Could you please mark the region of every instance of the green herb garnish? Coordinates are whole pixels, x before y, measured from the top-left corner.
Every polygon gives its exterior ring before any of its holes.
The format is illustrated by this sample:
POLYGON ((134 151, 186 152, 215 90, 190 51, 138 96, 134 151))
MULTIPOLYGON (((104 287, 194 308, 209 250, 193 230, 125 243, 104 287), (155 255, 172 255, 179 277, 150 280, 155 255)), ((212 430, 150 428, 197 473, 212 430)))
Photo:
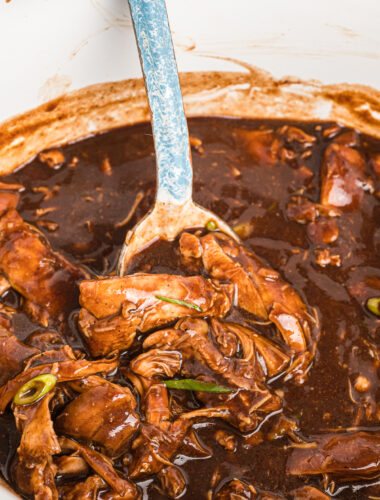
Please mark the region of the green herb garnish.
POLYGON ((194 309, 197 311, 202 312, 202 310, 198 305, 178 299, 171 298, 157 295, 155 297, 160 300, 171 303, 179 305, 188 307, 189 308, 194 309))
POLYGON ((212 220, 209 220, 206 225, 206 229, 209 231, 215 231, 217 228, 216 222, 212 220))
POLYGON ((170 389, 178 389, 196 391, 210 392, 219 393, 229 393, 234 391, 232 389, 212 383, 204 382, 199 380, 191 379, 182 379, 180 380, 166 380, 162 382, 170 389))
POLYGON ((366 306, 369 311, 377 316, 380 316, 380 297, 372 297, 367 300, 366 306))
POLYGON ((19 390, 14 397, 14 403, 18 405, 26 405, 31 404, 39 400, 54 388, 55 384, 56 386, 57 379, 54 375, 50 374, 43 374, 33 378, 24 384, 19 390))

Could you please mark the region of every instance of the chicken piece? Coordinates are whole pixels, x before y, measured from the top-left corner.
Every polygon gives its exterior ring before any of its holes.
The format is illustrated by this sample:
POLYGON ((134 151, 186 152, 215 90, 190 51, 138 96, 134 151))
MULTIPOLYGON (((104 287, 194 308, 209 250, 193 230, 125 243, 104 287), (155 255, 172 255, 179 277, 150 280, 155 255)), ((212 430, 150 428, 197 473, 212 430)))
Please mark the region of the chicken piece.
POLYGON ((320 219, 310 223, 307 228, 307 232, 308 236, 313 243, 320 244, 328 244, 334 242, 338 238, 339 234, 339 230, 336 221, 333 219, 328 220, 326 219, 320 219))
MULTIPOLYGON (((195 377, 205 374, 205 368, 208 367, 210 375, 214 372, 224 378, 227 383, 241 389, 256 390, 258 380, 263 380, 264 376, 261 366, 255 357, 254 343, 249 339, 244 339, 245 352, 242 358, 229 358, 224 357, 209 337, 209 326, 205 320, 186 318, 175 324, 175 329, 158 331, 147 337, 143 344, 144 349, 154 345, 159 349, 180 353, 182 358, 181 374, 195 377), (194 359, 202 362, 199 366, 194 366, 194 359)), ((142 361, 147 362, 148 358, 145 353, 136 358, 131 365, 131 369, 139 368, 136 372, 143 376, 143 370, 140 366, 140 356, 144 356, 142 361)), ((156 371, 156 376, 165 374, 168 368, 163 368, 161 372, 156 371)), ((152 361, 155 362, 155 348, 152 361)), ((148 366, 144 363, 142 367, 148 366)))
POLYGON ((0 326, 0 385, 6 383, 9 379, 13 377, 23 369, 24 361, 32 356, 36 355, 39 351, 38 349, 28 346, 19 341, 16 336, 0 326))
POLYGON ((323 268, 329 265, 337 267, 341 267, 341 258, 339 254, 331 254, 329 249, 315 249, 316 263, 323 268))
POLYGON ((41 152, 39 153, 38 157, 39 161, 46 164, 51 168, 56 168, 63 164, 65 160, 64 154, 60 150, 56 149, 57 150, 52 150, 41 152))
POLYGON ((177 467, 173 466, 169 466, 163 468, 157 475, 157 479, 159 480, 161 487, 168 497, 172 499, 176 499, 180 497, 184 491, 186 487, 186 481, 183 475, 177 467))
POLYGON ((231 452, 235 452, 236 448, 237 448, 237 444, 235 435, 227 432, 227 431, 220 429, 218 429, 215 433, 215 439, 218 443, 221 446, 227 451, 231 452))
MULTIPOLYGON (((227 394, 214 394, 198 392, 197 396, 207 407, 202 409, 182 415, 182 419, 194 419, 200 417, 219 417, 225 419, 232 425, 239 428, 243 432, 255 429, 260 421, 268 413, 279 409, 281 405, 280 399, 264 386, 265 376, 256 354, 255 345, 252 339, 243 331, 238 332, 242 348, 242 357, 227 358, 220 352, 210 336, 209 328, 206 321, 194 318, 186 318, 177 322, 175 329, 158 331, 152 334, 146 338, 143 344, 144 349, 155 345, 152 362, 156 368, 155 376, 163 375, 173 369, 174 364, 169 368, 162 367, 160 374, 158 367, 156 356, 157 349, 181 354, 182 361, 180 374, 186 377, 195 378, 200 377, 204 380, 228 386, 235 390, 227 394)), ((143 374, 143 370, 149 369, 149 351, 135 358, 130 368, 139 374, 143 374), (139 363, 142 355, 143 363, 139 363)))
POLYGON ((88 477, 85 481, 76 483, 75 485, 71 485, 65 486, 61 489, 61 496, 63 500, 95 500, 98 498, 98 494, 99 490, 105 487, 105 483, 99 475, 93 475, 88 477))
POLYGON ((77 455, 73 454, 68 456, 67 455, 59 456, 54 458, 54 463, 57 468, 57 474, 64 476, 72 476, 87 475, 90 469, 84 459, 77 455))
POLYGON ((247 338, 252 340, 257 351, 262 357, 265 363, 266 375, 270 377, 277 375, 283 371, 290 364, 290 357, 278 346, 268 339, 250 329, 249 329, 238 324, 227 322, 222 322, 213 318, 211 322, 215 338, 215 332, 222 330, 229 332, 237 337, 237 338, 243 345, 247 338))
POLYGON ((30 346, 38 349, 43 352, 55 349, 59 349, 63 346, 64 342, 60 334, 54 331, 39 330, 34 332, 25 339, 25 343, 30 346))
POLYGON ((310 475, 329 474, 333 476, 335 480, 355 480, 376 477, 380 475, 380 434, 360 431, 361 432, 327 434, 323 435, 311 436, 312 441, 309 447, 305 447, 295 448, 290 455, 287 462, 287 472, 292 475, 310 475))
POLYGON ((331 500, 331 497, 318 489, 312 486, 304 486, 292 491, 291 493, 293 500, 331 500))
POLYGON ((133 459, 129 469, 130 477, 135 478, 158 473, 165 466, 172 466, 170 461, 172 457, 177 451, 184 439, 192 422, 179 419, 170 422, 170 411, 167 390, 165 386, 161 383, 157 384, 154 380, 150 381, 146 380, 141 381, 147 386, 143 400, 143 405, 146 423, 140 427, 140 434, 133 443, 132 447, 133 451, 133 459))
POLYGON ((139 425, 139 417, 136 411, 136 400, 129 389, 112 383, 98 377, 91 377, 99 381, 99 385, 95 385, 85 390, 69 403, 57 418, 55 422, 57 431, 83 441, 95 443, 101 445, 109 456, 114 457, 120 456, 126 449, 139 425))
POLYGON ((11 209, 15 209, 17 207, 19 200, 20 196, 18 192, 1 191, 0 194, 0 217, 5 212, 11 209))
POLYGON ((336 207, 343 210, 354 210, 359 208, 365 191, 368 187, 368 180, 365 175, 365 162, 362 154, 356 150, 344 145, 332 143, 328 146, 325 152, 322 167, 322 180, 320 200, 322 205, 336 207))
POLYGON ((176 351, 168 351, 161 349, 153 349, 141 354, 132 360, 130 364, 131 370, 137 374, 149 378, 165 375, 165 377, 170 378, 180 371, 182 363, 181 361, 182 357, 180 352, 176 351))
POLYGON ((76 451, 100 477, 116 492, 126 500, 137 500, 139 496, 138 490, 135 484, 128 480, 121 477, 114 468, 111 460, 100 453, 87 446, 82 445, 72 440, 65 437, 60 437, 59 441, 63 451, 76 451))
MULTIPOLYGON (((59 382, 69 381, 83 378, 98 373, 103 373, 111 372, 118 367, 119 361, 116 357, 109 359, 101 359, 96 361, 82 360, 72 360, 56 361, 49 363, 43 363, 27 368, 0 388, 0 413, 4 412, 6 407, 14 397, 19 389, 29 380, 39 375, 43 374, 50 373, 56 376, 59 382)), ((60 352, 58 351, 51 351, 54 353, 60 352)))
POLYGON ((25 462, 21 461, 16 457, 12 464, 11 473, 14 485, 17 485, 17 489, 22 493, 29 496, 34 495, 34 500, 58 500, 58 492, 55 483, 56 468, 52 462, 51 459, 47 461, 45 466, 41 465, 31 467, 26 465, 25 462))
POLYGON ((319 216, 328 217, 336 217, 340 215, 340 211, 338 209, 331 207, 326 207, 320 204, 312 202, 306 198, 300 196, 296 196, 291 198, 290 202, 286 205, 286 214, 289 219, 297 222, 303 224, 315 221, 319 216))
POLYGON ((231 285, 220 285, 216 280, 207 280, 199 276, 186 277, 169 275, 163 275, 135 274, 121 278, 115 277, 102 280, 91 280, 83 281, 80 285, 80 302, 83 307, 79 316, 79 326, 86 339, 93 356, 104 355, 115 350, 129 348, 137 330, 144 332, 170 322, 184 316, 211 316, 224 317, 230 309, 233 290, 231 285), (191 305, 180 305, 163 300, 157 297, 181 300, 191 305))
POLYGON ((20 445, 17 451, 21 460, 32 464, 46 461, 50 457, 55 454, 60 453, 60 447, 58 443, 58 439, 54 431, 50 413, 49 404, 55 392, 51 392, 35 404, 21 406, 17 405, 14 406, 14 414, 17 428, 22 434, 20 445))
POLYGON ((303 382, 308 368, 312 360, 315 346, 315 339, 311 337, 312 331, 315 335, 318 333, 314 327, 315 321, 308 312, 306 306, 295 290, 279 276, 277 272, 265 266, 263 262, 252 252, 247 251, 243 246, 237 244, 224 234, 210 233, 200 238, 203 264, 207 272, 214 278, 231 282, 236 287, 238 305, 242 308, 264 320, 269 320, 275 324, 291 353, 295 355, 292 365, 289 369, 293 374, 297 382, 303 382))
POLYGON ((14 289, 26 298, 26 311, 31 315, 33 320, 40 322, 43 326, 47 326, 50 317, 57 319, 74 308, 78 301, 77 281, 87 277, 85 271, 71 263, 61 255, 50 248, 47 242, 39 232, 24 222, 16 210, 11 209, 0 217, 0 271, 4 273, 14 289))
POLYGON ((60 453, 61 449, 58 442, 58 439, 54 431, 50 413, 49 404, 55 392, 51 392, 39 401, 31 405, 19 406, 15 405, 14 412, 17 428, 22 434, 20 445, 17 450, 18 458, 15 465, 15 478, 19 478, 20 482, 16 483, 24 493, 35 495, 35 498, 58 500, 58 493, 55 486, 54 477, 56 473, 56 468, 52 461, 52 455, 60 453))
POLYGON ((240 129, 235 132, 235 136, 238 143, 242 145, 254 162, 260 165, 267 165, 272 167, 278 164, 281 157, 281 149, 283 145, 283 140, 279 139, 272 130, 246 130, 240 129))
POLYGON ((214 496, 214 500, 228 500, 235 499, 248 500, 252 500, 257 498, 257 491, 253 486, 246 483, 237 479, 233 479, 227 483, 222 486, 214 496))

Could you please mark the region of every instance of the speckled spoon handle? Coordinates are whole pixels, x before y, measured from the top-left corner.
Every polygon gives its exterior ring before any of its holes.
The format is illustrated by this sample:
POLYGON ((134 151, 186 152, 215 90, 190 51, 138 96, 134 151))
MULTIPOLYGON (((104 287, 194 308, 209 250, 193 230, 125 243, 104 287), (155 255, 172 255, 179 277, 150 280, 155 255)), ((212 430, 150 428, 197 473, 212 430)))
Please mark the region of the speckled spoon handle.
POLYGON ((130 7, 146 88, 149 103, 152 115, 153 132, 156 154, 158 184, 157 188, 156 201, 168 204, 183 205, 192 198, 192 168, 188 132, 174 52, 165 4, 165 0, 128 0, 130 7))

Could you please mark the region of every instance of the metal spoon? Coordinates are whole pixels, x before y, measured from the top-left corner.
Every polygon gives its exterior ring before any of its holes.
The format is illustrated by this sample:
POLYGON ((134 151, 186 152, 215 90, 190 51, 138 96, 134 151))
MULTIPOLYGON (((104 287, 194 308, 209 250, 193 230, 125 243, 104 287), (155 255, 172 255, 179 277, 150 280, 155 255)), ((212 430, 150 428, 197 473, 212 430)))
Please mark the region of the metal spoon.
POLYGON ((129 0, 129 4, 139 52, 152 119, 153 134, 156 154, 157 174, 157 193, 154 207, 127 235, 118 261, 117 272, 119 276, 124 276, 132 257, 157 239, 172 240, 182 231, 187 228, 204 227, 209 223, 238 241, 237 236, 229 226, 213 213, 194 203, 192 199, 192 185, 193 173, 188 132, 171 35, 166 11, 165 0, 129 0))

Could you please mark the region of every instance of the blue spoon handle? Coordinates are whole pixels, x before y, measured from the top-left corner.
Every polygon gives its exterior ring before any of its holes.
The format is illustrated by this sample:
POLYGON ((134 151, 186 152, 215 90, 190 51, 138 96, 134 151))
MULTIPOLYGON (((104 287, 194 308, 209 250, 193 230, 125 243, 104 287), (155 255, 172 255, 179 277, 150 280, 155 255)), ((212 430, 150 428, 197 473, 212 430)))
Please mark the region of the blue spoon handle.
POLYGON ((188 132, 171 35, 166 11, 165 0, 128 0, 136 36, 149 104, 151 110, 153 131, 156 154, 158 184, 157 189, 156 201, 181 205, 191 199, 192 193, 192 170, 188 132))

